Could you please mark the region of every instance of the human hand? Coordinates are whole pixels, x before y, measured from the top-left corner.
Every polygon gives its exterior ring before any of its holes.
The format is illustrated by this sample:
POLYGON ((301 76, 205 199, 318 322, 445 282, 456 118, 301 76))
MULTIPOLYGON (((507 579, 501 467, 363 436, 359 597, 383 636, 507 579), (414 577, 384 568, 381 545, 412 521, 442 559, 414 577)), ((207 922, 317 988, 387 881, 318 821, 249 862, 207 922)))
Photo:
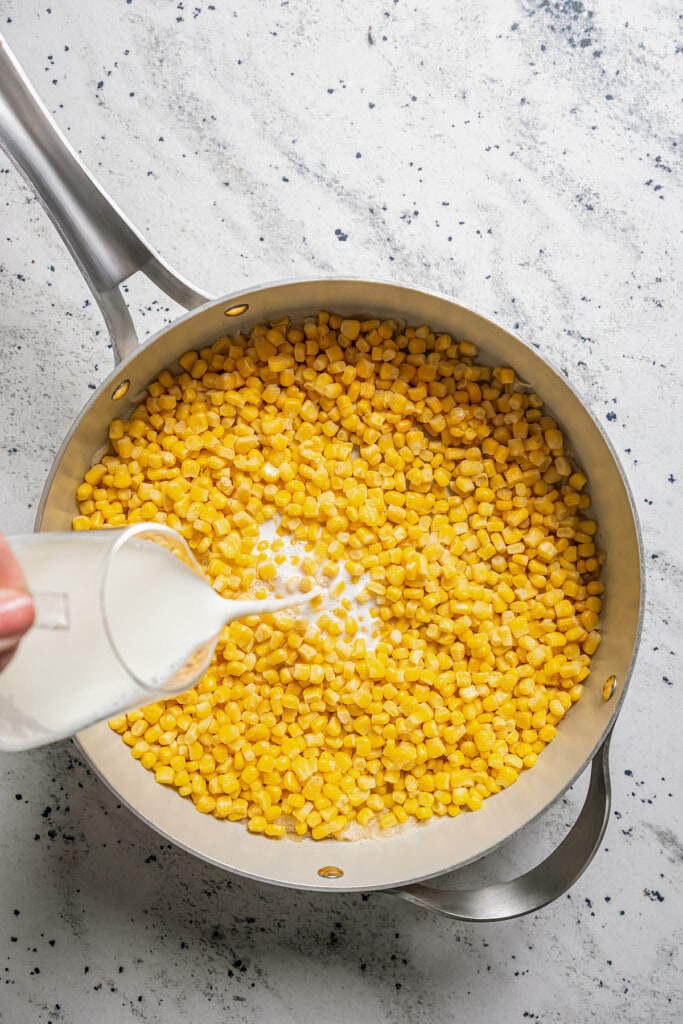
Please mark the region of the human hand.
POLYGON ((0 672, 4 669, 13 655, 21 637, 30 627, 34 621, 35 611, 33 602, 27 591, 26 584, 21 569, 4 537, 0 533, 0 672))

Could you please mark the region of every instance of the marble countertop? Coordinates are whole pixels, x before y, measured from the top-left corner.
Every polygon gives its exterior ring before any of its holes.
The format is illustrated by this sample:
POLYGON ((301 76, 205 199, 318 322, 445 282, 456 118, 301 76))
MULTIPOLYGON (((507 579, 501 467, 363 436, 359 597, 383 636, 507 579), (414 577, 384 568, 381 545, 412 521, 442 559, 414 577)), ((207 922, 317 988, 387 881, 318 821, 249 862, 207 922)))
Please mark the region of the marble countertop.
MULTIPOLYGON (((28 754, 0 756, 0 1021, 15 1024, 202 1021, 407 1022, 668 1022, 683 1018, 681 683, 676 666, 681 634, 681 445, 670 409, 682 392, 680 345, 681 241, 681 14, 675 0, 512 0, 508 3, 341 0, 337 4, 272 0, 4 0, 1 30, 59 124, 92 172, 166 259, 207 291, 218 294, 277 279, 334 274, 393 280, 447 293, 502 321, 561 369, 607 432, 628 475, 645 538, 648 595, 645 624, 632 683, 613 740, 613 804, 607 834, 594 861, 567 895, 535 915, 504 923, 474 925, 446 920, 383 894, 319 895, 276 889, 225 874, 168 845, 118 804, 68 741, 28 754)), ((0 157, 0 530, 30 532, 44 480, 63 437, 89 395, 110 372, 113 357, 97 306, 46 216, 5 158, 0 157)), ((583 781, 540 822, 468 873, 468 885, 523 870, 579 809, 583 781)), ((134 281, 127 297, 143 336, 176 315, 151 287, 134 281)))

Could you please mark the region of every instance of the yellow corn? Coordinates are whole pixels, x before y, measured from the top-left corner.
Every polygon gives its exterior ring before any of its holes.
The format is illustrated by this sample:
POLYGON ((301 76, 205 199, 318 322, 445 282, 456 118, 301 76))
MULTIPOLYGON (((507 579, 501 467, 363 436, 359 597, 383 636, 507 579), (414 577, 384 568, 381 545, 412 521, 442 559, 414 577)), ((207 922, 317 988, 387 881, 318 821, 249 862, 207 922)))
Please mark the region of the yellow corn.
POLYGON ((198 811, 228 821, 246 820, 248 830, 278 840, 290 829, 318 840, 343 836, 350 823, 384 832, 406 822, 474 810, 532 766, 582 692, 599 639, 602 585, 596 521, 587 518, 587 479, 568 457, 565 437, 537 397, 518 386, 513 368, 479 365, 476 346, 430 329, 321 312, 298 327, 283 319, 181 356, 179 374, 163 371, 130 417, 110 424, 111 451, 86 472, 77 490, 73 529, 91 529, 147 520, 167 522, 187 539, 217 591, 227 598, 271 593, 282 586, 282 573, 298 572, 303 593, 318 581, 329 588, 334 607, 308 621, 289 613, 228 625, 223 632, 215 661, 194 690, 111 720, 111 727, 158 782, 191 797, 198 811), (343 569, 363 588, 357 600, 375 624, 371 643, 338 578, 343 569), (259 526, 274 518, 280 535, 270 544, 259 539, 259 526), (305 545, 303 557, 288 552, 288 537, 305 545))

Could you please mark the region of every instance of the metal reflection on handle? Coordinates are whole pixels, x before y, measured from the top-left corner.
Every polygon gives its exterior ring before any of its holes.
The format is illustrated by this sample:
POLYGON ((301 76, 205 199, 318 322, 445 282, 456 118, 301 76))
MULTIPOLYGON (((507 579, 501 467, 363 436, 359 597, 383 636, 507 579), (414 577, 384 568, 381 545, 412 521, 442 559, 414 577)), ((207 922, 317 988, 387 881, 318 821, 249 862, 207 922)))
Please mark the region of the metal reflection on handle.
POLYGON ((108 328, 117 362, 135 350, 139 342, 132 319, 118 286, 140 270, 164 292, 186 309, 194 309, 211 298, 180 276, 152 249, 86 169, 59 129, 32 87, 0 34, 0 145, 33 190, 63 238, 99 305, 108 328))
POLYGON ((526 873, 512 880, 476 889, 464 890, 439 889, 420 883, 386 891, 427 909, 455 919, 469 921, 499 921, 511 919, 537 911, 557 899, 573 885, 588 866, 599 848, 606 829, 611 803, 611 789, 609 771, 609 756, 610 732, 593 758, 589 785, 584 804, 577 820, 563 841, 546 859, 526 873))

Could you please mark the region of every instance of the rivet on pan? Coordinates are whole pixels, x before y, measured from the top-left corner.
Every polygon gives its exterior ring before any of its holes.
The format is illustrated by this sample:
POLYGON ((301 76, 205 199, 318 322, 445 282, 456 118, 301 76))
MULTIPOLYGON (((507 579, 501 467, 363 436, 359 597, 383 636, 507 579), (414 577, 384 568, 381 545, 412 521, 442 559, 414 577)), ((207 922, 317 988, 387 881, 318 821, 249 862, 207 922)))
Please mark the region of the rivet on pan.
POLYGON ((610 700, 618 688, 618 682, 615 675, 610 675, 605 682, 603 686, 602 695, 605 702, 610 700))
POLYGON ((246 312, 249 308, 248 304, 244 303, 242 304, 236 305, 228 308, 224 310, 224 315, 227 317, 231 317, 238 316, 246 312))
POLYGON ((336 866, 324 866, 318 870, 317 874, 324 878, 334 879, 343 877, 344 871, 340 868, 336 866))
POLYGON ((114 390, 111 396, 112 400, 118 400, 124 397, 127 393, 130 387, 131 383, 129 379, 125 379, 118 384, 114 390))

